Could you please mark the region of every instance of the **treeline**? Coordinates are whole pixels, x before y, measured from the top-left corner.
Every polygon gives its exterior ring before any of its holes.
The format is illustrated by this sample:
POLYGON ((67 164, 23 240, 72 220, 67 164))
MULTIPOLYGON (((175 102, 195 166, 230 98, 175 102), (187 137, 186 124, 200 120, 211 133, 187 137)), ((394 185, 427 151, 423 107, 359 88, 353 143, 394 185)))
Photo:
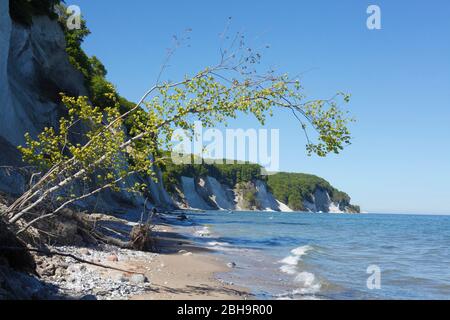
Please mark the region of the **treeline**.
MULTIPOLYGON (((313 195, 317 188, 328 192, 332 201, 350 207, 350 197, 345 193, 336 189, 328 181, 314 175, 299 173, 279 173, 268 177, 267 183, 274 196, 280 201, 288 205, 291 209, 302 211, 306 209, 304 206, 304 201, 314 202, 313 195)), ((354 211, 359 211, 358 207, 354 206, 354 211)))
MULTIPOLYGON (((313 195, 318 188, 325 191, 330 195, 331 200, 341 205, 345 209, 356 212, 360 211, 359 207, 350 204, 351 198, 344 192, 340 191, 335 188, 327 181, 317 176, 308 174, 298 173, 278 173, 274 175, 266 176, 261 175, 261 166, 256 164, 235 162, 232 164, 210 164, 204 163, 200 164, 176 165, 170 161, 161 167, 163 174, 163 181, 166 188, 169 192, 174 192, 174 187, 180 184, 180 180, 182 176, 197 178, 209 176, 216 178, 219 182, 233 188, 250 190, 248 183, 258 180, 266 181, 269 189, 276 199, 286 204, 292 209, 298 211, 305 211, 304 201, 314 202, 313 195)), ((255 200, 255 195, 250 192, 244 192, 247 201, 252 204, 255 200)), ((192 164, 195 158, 191 156, 192 164)))
MULTIPOLYGON (((261 174, 261 168, 259 165, 234 161, 228 164, 210 164, 206 163, 198 164, 185 164, 177 165, 169 160, 163 165, 161 167, 163 174, 163 181, 165 186, 170 192, 174 192, 174 186, 179 185, 182 176, 196 178, 209 176, 213 177, 223 184, 233 187, 243 182, 249 182, 264 178, 261 174)), ((192 156, 192 163, 194 163, 194 159, 192 156)))

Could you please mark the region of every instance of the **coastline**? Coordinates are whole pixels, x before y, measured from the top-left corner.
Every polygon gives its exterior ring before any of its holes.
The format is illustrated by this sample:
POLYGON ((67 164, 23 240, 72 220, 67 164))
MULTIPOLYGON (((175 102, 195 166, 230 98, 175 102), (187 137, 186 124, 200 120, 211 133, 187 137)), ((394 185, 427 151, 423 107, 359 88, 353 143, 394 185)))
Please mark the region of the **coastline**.
POLYGON ((33 286, 42 298, 53 300, 65 299, 90 300, 243 300, 251 298, 250 290, 236 286, 219 279, 216 275, 230 271, 225 262, 211 250, 203 247, 184 236, 172 225, 161 219, 153 230, 154 244, 158 252, 135 251, 112 246, 92 246, 88 247, 60 246, 51 247, 48 249, 61 255, 50 256, 35 256, 41 278, 39 282, 30 278, 26 285, 33 286), (74 260, 70 255, 77 257, 80 261, 74 260))
POLYGON ((222 259, 214 254, 212 250, 203 247, 193 242, 176 231, 174 227, 166 224, 162 224, 155 230, 156 238, 156 244, 161 251, 152 261, 134 261, 130 264, 137 270, 147 270, 146 274, 152 281, 151 291, 143 294, 131 297, 131 300, 232 300, 248 300, 251 296, 249 289, 226 283, 216 277, 217 274, 229 272, 230 270, 222 259))

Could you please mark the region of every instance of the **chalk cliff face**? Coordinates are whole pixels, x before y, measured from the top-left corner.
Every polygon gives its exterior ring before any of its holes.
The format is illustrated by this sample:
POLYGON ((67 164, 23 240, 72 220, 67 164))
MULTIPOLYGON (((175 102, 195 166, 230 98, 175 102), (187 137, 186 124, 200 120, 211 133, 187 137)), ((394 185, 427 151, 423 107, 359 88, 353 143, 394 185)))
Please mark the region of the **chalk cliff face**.
MULTIPOLYGON (((245 188, 231 187, 220 183, 214 177, 209 176, 201 178, 181 177, 181 184, 176 197, 181 200, 179 204, 182 207, 203 210, 222 210, 245 211, 257 210, 264 211, 292 212, 293 210, 286 205, 276 199, 273 194, 269 191, 265 182, 260 180, 253 182, 246 183, 245 188), (254 203, 250 205, 248 201, 245 201, 247 192, 253 194, 254 198, 254 203)), ((318 188, 312 196, 313 202, 305 201, 304 204, 308 212, 339 213, 349 212, 343 203, 333 202, 326 191, 318 188)))
POLYGON ((344 204, 332 201, 329 194, 324 189, 317 188, 312 196, 313 202, 307 201, 306 200, 303 202, 305 207, 308 211, 312 212, 335 213, 343 213, 348 211, 344 204))
MULTIPOLYGON (((83 85, 83 76, 70 65, 65 49, 65 36, 57 23, 44 16, 35 17, 34 22, 29 28, 13 22, 9 15, 9 0, 0 0, 0 7, 0 151, 0 166, 16 166, 20 164, 20 156, 16 146, 24 144, 24 135, 27 131, 34 136, 46 126, 55 126, 64 110, 58 102, 58 93, 63 91, 76 95, 86 95, 86 91, 83 85)), ((18 172, 2 169, 0 173, 0 189, 9 193, 18 193, 23 191, 25 181, 18 172)))
MULTIPOLYGON (((25 166, 16 147, 24 144, 24 135, 27 131, 34 137, 46 127, 58 126, 59 118, 65 114, 65 108, 60 102, 59 95, 60 91, 73 96, 89 95, 85 87, 83 75, 70 64, 66 49, 65 35, 57 21, 52 20, 46 16, 34 16, 31 26, 25 26, 12 20, 9 14, 9 0, 0 0, 0 182, 0 191, 15 195, 20 194, 26 188, 27 178, 23 171, 16 168, 25 166)), ((127 193, 104 192, 98 197, 85 201, 81 205, 107 211, 123 211, 124 203, 128 207, 142 208, 144 201, 142 197, 127 193)), ((163 207, 173 207, 174 203, 161 183, 156 183, 149 179, 145 179, 149 184, 151 192, 151 200, 155 205, 163 207)), ((142 182, 143 177, 134 177, 129 180, 130 185, 137 181, 142 182)))

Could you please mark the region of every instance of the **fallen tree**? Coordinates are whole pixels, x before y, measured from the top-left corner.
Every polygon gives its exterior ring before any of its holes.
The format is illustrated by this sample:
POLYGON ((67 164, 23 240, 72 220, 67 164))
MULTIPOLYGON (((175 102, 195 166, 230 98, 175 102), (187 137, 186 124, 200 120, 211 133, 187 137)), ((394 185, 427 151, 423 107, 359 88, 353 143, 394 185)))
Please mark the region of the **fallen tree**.
MULTIPOLYGON (((257 68, 261 55, 241 45, 235 52, 222 52, 220 62, 178 82, 159 83, 148 90, 134 107, 125 112, 121 111, 120 104, 114 93, 106 94, 107 100, 113 102, 107 107, 92 106, 88 97, 72 97, 62 94, 62 100, 68 111, 68 116, 60 119, 59 128, 46 128, 36 138, 26 134, 26 146, 19 147, 25 161, 35 168, 28 190, 7 207, 0 215, 21 234, 40 221, 61 215, 65 208, 72 206, 107 189, 118 190, 123 189, 129 192, 145 192, 147 185, 139 183, 130 186, 125 183, 128 177, 138 174, 156 179, 154 168, 162 164, 167 160, 159 150, 171 148, 172 134, 177 127, 194 132, 194 121, 199 120, 208 128, 218 123, 226 123, 227 119, 236 117, 240 114, 253 114, 262 125, 275 108, 287 110, 300 124, 300 128, 305 131, 307 151, 323 157, 332 152, 338 153, 352 140, 347 126, 350 120, 338 106, 339 98, 347 103, 349 96, 340 93, 330 99, 306 101, 300 82, 283 74, 278 75, 272 71, 260 73, 257 68), (310 140, 311 135, 307 133, 311 127, 316 134, 316 142, 310 140)), ((93 236, 106 242, 128 247, 131 243, 124 243, 92 227, 94 216, 74 215, 73 218, 80 222, 93 236)), ((135 228, 131 246, 143 248, 148 246, 141 236, 150 230, 149 223, 142 223, 135 228)))

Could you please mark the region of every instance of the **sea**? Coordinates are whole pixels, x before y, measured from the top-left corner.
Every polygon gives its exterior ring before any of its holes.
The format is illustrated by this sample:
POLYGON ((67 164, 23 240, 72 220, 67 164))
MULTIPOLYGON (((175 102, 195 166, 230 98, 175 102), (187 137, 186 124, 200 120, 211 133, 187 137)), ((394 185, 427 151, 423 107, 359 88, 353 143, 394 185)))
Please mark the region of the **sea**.
POLYGON ((191 225, 188 232, 195 242, 210 248, 228 264, 230 272, 216 275, 221 281, 248 288, 257 299, 322 299, 345 300, 410 299, 450 299, 450 216, 439 215, 367 214, 339 214, 207 211, 203 213, 193 212, 188 214, 191 225))

